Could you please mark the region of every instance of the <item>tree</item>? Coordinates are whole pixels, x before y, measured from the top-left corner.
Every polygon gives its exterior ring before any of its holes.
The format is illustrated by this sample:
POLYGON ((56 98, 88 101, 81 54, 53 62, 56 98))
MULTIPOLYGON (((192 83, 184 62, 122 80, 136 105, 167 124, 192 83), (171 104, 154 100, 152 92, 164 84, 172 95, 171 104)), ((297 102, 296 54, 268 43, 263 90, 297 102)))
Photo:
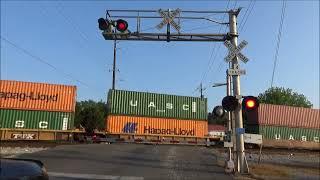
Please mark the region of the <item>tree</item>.
POLYGON ((75 122, 75 126, 80 126, 80 125, 84 127, 87 133, 92 133, 95 129, 102 130, 106 127, 104 126, 105 122, 105 119, 107 115, 107 107, 106 103, 102 102, 103 101, 97 102, 91 100, 87 100, 89 101, 84 101, 78 102, 76 103, 75 122))
POLYGON ((299 107, 312 108, 313 104, 302 94, 298 94, 297 92, 293 92, 292 89, 286 88, 288 89, 286 89, 282 87, 274 87, 267 89, 264 93, 260 93, 258 97, 260 102, 260 103, 273 104, 281 105, 294 106, 299 107))

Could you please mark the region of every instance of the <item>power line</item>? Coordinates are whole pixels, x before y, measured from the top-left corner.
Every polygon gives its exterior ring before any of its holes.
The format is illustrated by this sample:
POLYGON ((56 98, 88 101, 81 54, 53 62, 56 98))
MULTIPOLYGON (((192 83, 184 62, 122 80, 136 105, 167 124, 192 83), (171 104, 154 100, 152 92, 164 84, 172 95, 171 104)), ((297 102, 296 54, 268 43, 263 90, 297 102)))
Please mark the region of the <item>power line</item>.
POLYGON ((63 74, 64 76, 70 78, 68 79, 74 80, 83 85, 87 87, 89 87, 89 85, 77 79, 71 75, 66 73, 62 70, 61 70, 55 66, 51 64, 43 59, 33 54, 27 50, 21 47, 10 41, 2 36, 1 35, 1 40, 2 40, 19 50, 25 54, 31 57, 35 60, 44 64, 50 67, 56 71, 63 74))
MULTIPOLYGON (((256 0, 252 0, 254 1, 250 0, 254 3, 252 3, 250 2, 248 6, 247 10, 246 10, 241 22, 240 21, 239 30, 241 25, 242 23, 242 28, 244 27, 247 21, 247 20, 250 15, 252 11, 256 0), (250 5, 252 4, 252 6, 250 5), (247 13, 247 17, 246 15, 247 13), (250 7, 251 6, 251 9, 250 7)), ((221 61, 218 66, 215 72, 215 73, 219 73, 222 69, 222 65, 224 62, 225 61, 221 61)), ((236 7, 237 2, 236 1, 234 7, 236 7)), ((227 28, 227 26, 225 29, 226 32, 227 28)))
POLYGON ((237 0, 235 0, 234 9, 235 9, 237 4, 237 0))
POLYGON ((277 38, 277 42, 275 54, 274 61, 272 77, 271 82, 271 87, 273 87, 274 77, 275 72, 278 59, 279 50, 281 39, 282 33, 282 29, 285 15, 286 5, 286 0, 283 0, 282 7, 281 17, 280 22, 277 38))
MULTIPOLYGON (((253 2, 251 7, 252 8, 248 7, 248 10, 250 8, 249 12, 246 18, 243 20, 244 22, 241 27, 241 24, 239 27, 239 32, 242 31, 245 26, 248 19, 251 14, 256 2, 256 0, 253 0, 253 2)), ((250 6, 250 4, 248 5, 250 6)))
MULTIPOLYGON (((88 37, 81 29, 72 19, 70 16, 66 16, 63 12, 63 6, 59 3, 55 6, 54 7, 56 11, 65 21, 67 23, 78 33, 81 38, 85 43, 80 43, 82 44, 77 43, 77 41, 72 41, 74 40, 70 39, 73 44, 75 44, 75 48, 77 46, 84 50, 83 52, 86 51, 86 48, 90 47, 90 42, 88 37)), ((88 59, 92 59, 92 57, 88 56, 88 55, 86 52, 85 55, 88 59)), ((96 63, 100 64, 100 62, 96 60, 98 59, 93 58, 96 63)), ((47 12, 48 11, 44 11, 45 15, 47 12)), ((44 9, 44 8, 45 7, 41 8, 44 9)), ((103 71, 105 71, 104 68, 103 71)))
POLYGON ((248 5, 244 14, 242 20, 239 24, 239 30, 240 28, 243 24, 244 20, 245 19, 249 9, 251 8, 251 3, 252 5, 253 0, 250 0, 249 5, 248 5))
POLYGON ((57 6, 54 6, 58 13, 73 27, 80 35, 80 36, 84 41, 89 42, 89 38, 82 32, 78 26, 74 23, 73 22, 71 19, 72 18, 70 18, 63 13, 61 8, 63 7, 58 4, 57 6))
MULTIPOLYGON (((217 56, 217 53, 216 53, 214 58, 212 60, 213 54, 214 52, 217 48, 216 46, 214 46, 211 52, 210 57, 208 63, 207 67, 208 66, 209 67, 207 71, 206 70, 201 79, 201 84, 206 78, 208 73, 211 69, 214 63, 217 56)), ((230 0, 228 0, 227 6, 226 9, 228 9, 229 8, 230 0)), ((224 14, 221 21, 224 21, 225 17, 225 14, 224 14)), ((217 52, 220 49, 221 45, 220 43, 218 46, 218 48, 217 52)), ((220 26, 219 30, 219 34, 221 32, 222 26, 220 26)))

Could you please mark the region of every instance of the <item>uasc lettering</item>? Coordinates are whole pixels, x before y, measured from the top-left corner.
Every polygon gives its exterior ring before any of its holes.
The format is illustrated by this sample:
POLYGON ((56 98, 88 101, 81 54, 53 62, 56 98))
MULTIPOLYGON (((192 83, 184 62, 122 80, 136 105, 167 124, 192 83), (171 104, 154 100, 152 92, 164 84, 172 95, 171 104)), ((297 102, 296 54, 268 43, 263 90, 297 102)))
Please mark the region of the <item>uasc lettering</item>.
MULTIPOLYGON (((196 113, 197 111, 197 106, 196 102, 192 102, 191 105, 187 104, 183 104, 178 106, 179 105, 174 106, 174 104, 169 102, 165 103, 164 107, 160 107, 159 106, 156 102, 150 101, 147 105, 148 108, 161 109, 163 110, 158 112, 166 112, 162 109, 165 109, 171 110, 175 108, 180 108, 184 111, 190 111, 191 109, 191 112, 196 113)), ((138 101, 136 100, 130 100, 129 103, 130 106, 133 107, 138 107, 138 101)))
POLYGON ((275 140, 280 140, 284 139, 285 140, 289 140, 304 141, 304 142, 309 140, 314 142, 319 143, 320 141, 319 142, 319 138, 318 136, 310 137, 310 136, 308 137, 304 135, 300 137, 294 137, 294 136, 290 134, 289 137, 290 138, 283 138, 282 139, 281 134, 275 134, 274 137, 275 140))

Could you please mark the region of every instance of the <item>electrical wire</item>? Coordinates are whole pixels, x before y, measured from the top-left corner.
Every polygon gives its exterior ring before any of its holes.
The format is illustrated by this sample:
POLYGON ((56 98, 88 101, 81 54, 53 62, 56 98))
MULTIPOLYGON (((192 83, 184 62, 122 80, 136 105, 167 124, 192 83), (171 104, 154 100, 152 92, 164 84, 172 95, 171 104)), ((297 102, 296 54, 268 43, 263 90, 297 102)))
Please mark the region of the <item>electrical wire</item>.
MULTIPOLYGON (((215 45, 211 52, 207 67, 209 67, 207 71, 206 70, 201 79, 201 83, 203 83, 203 82, 206 78, 209 71, 211 70, 214 63, 216 59, 217 55, 217 52, 215 55, 213 59, 212 60, 213 54, 215 51, 216 49, 216 52, 219 51, 220 47, 221 49, 221 44, 219 44, 218 47, 216 46, 215 45)), ((230 0, 228 0, 227 6, 226 9, 228 9, 229 8, 230 0)), ((225 14, 224 14, 221 21, 224 21, 225 17, 225 14)), ((221 32, 222 28, 222 26, 220 26, 219 33, 221 32)), ((225 30, 227 27, 226 25, 225 30)))
POLYGON ((242 31, 245 26, 249 17, 251 14, 256 2, 256 0, 253 0, 253 2, 250 10, 249 11, 248 15, 247 16, 244 20, 244 22, 241 27, 241 24, 239 27, 239 33, 241 31, 242 32, 244 31, 242 31))
MULTIPOLYGON (((70 17, 65 15, 63 11, 63 6, 61 4, 57 3, 56 7, 55 5, 54 7, 60 16, 63 17, 66 22, 79 34, 81 38, 85 43, 82 43, 80 44, 75 41, 73 41, 70 39, 73 43, 73 44, 77 44, 75 46, 79 45, 78 46, 83 50, 83 52, 87 51, 85 50, 90 47, 90 42, 88 37, 75 22, 70 17)), ((92 59, 92 57, 88 56, 88 55, 86 52, 85 55, 88 59, 92 59)), ((99 64, 102 62, 96 61, 98 60, 94 58, 93 62, 94 61, 99 64)), ((45 12, 46 14, 46 11, 45 12)))
POLYGON ((234 9, 236 8, 237 4, 237 2, 239 1, 235 0, 234 9))
POLYGON ((286 5, 286 0, 283 0, 282 7, 280 23, 277 37, 277 43, 275 53, 273 69, 271 83, 271 87, 273 87, 274 78, 276 67, 278 61, 279 49, 281 40, 283 24, 285 15, 286 5))
POLYGON ((242 20, 239 24, 239 28, 238 26, 239 30, 243 24, 245 18, 246 18, 248 11, 251 7, 251 5, 253 1, 254 0, 250 0, 249 5, 248 5, 244 14, 242 20))
POLYGON ((80 36, 84 41, 89 42, 89 38, 84 34, 78 26, 74 23, 73 22, 70 18, 63 13, 61 8, 63 7, 58 4, 57 6, 54 6, 58 13, 70 24, 73 28, 74 29, 80 34, 80 36))
MULTIPOLYGON (((247 9, 246 10, 244 15, 240 23, 239 28, 240 30, 240 26, 241 26, 241 30, 242 30, 246 23, 254 7, 256 0, 251 0, 249 4, 247 9), (242 27, 241 25, 242 24, 242 27)), ((222 65, 224 62, 225 61, 221 61, 218 66, 217 71, 216 69, 215 73, 219 73, 222 69, 222 65)), ((236 6, 236 2, 234 6, 235 8, 236 6)), ((215 81, 210 82, 212 83, 215 81)), ((226 29, 225 30, 226 32, 226 29)))
POLYGON ((2 36, 0 36, 3 41, 9 44, 20 51, 27 55, 31 57, 35 60, 44 64, 50 67, 54 70, 62 74, 70 79, 75 81, 84 86, 88 87, 90 86, 86 83, 77 79, 71 75, 66 73, 62 70, 53 65, 46 61, 44 59, 37 56, 33 54, 27 50, 21 47, 10 41, 2 36))

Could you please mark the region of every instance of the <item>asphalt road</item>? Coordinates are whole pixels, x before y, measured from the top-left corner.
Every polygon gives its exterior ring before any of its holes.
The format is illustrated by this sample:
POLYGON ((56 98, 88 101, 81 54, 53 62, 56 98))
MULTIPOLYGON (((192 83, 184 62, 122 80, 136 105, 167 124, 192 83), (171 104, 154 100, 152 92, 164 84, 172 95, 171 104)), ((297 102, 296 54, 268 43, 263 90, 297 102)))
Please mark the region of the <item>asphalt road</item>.
POLYGON ((127 180, 170 179, 196 179, 200 180, 205 179, 232 179, 232 177, 225 174, 223 168, 217 165, 218 157, 214 154, 212 149, 198 146, 153 145, 132 144, 85 144, 81 145, 65 145, 56 147, 51 149, 30 154, 25 154, 18 157, 29 158, 41 160, 45 165, 51 179, 118 179, 127 180))

